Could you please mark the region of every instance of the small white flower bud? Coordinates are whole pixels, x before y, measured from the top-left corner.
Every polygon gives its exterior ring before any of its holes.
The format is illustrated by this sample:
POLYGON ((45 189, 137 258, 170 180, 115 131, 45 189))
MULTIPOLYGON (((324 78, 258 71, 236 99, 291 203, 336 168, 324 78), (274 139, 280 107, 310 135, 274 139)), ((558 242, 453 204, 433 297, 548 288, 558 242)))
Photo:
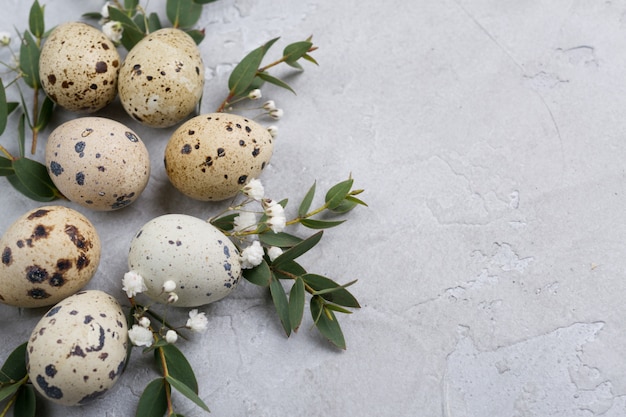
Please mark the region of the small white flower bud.
POLYGON ((274 119, 276 120, 280 119, 283 115, 283 110, 281 109, 274 109, 269 112, 269 116, 274 119))
POLYGON ((278 127, 274 125, 272 125, 267 128, 267 129, 271 136, 274 138, 278 135, 278 127))
POLYGON ((149 328, 151 324, 151 323, 150 319, 144 316, 139 319, 139 325, 145 328, 149 328))
POLYGON ((273 261, 284 252, 283 251, 281 248, 273 246, 268 249, 268 257, 269 257, 271 261, 273 261))
POLYGON ((7 46, 10 44, 11 40, 11 35, 7 32, 0 32, 0 46, 7 46))
POLYGON ((173 280, 169 280, 164 282, 163 287, 162 287, 164 292, 169 293, 173 292, 176 289, 177 285, 173 280))
POLYGON ((169 344, 173 344, 177 342, 178 336, 177 332, 174 330, 169 330, 166 332, 165 339, 169 344))
POLYGON ((250 91, 248 95, 248 98, 251 100, 256 100, 261 98, 262 96, 261 90, 259 89, 255 89, 251 91, 250 91))
POLYGON ((136 325, 133 325, 131 329, 128 330, 128 336, 132 344, 136 346, 143 346, 150 347, 153 342, 153 333, 148 329, 144 327, 136 325))
POLYGON ((167 303, 169 304, 173 304, 177 302, 178 300, 178 296, 176 293, 172 292, 170 292, 167 299, 167 303))
POLYGON ((276 109, 275 102, 272 100, 268 100, 263 104, 262 108, 268 111, 270 111, 276 109))
POLYGON ((242 188, 242 192, 249 197, 257 201, 261 200, 264 196, 264 188, 261 181, 257 179, 252 179, 242 188))
POLYGON ((112 42, 116 44, 120 42, 122 38, 123 34, 123 27, 121 22, 113 21, 109 21, 102 26, 102 31, 112 42))

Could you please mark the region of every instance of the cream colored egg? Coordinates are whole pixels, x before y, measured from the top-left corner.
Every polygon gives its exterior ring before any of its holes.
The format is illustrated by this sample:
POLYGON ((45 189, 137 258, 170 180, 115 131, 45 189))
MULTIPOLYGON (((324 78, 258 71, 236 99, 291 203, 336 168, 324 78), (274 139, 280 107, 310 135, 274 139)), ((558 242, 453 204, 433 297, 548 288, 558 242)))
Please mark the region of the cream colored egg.
POLYGON ((127 113, 140 122, 152 127, 169 127, 181 121, 194 110, 202 95, 204 83, 204 67, 200 53, 193 39, 180 29, 166 28, 151 33, 135 45, 128 54, 120 70, 118 90, 122 104, 127 113))
POLYGON ((59 105, 71 111, 91 113, 101 109, 114 100, 117 93, 117 82, 121 61, 115 45, 99 30, 86 24, 78 22, 69 22, 57 26, 43 44, 39 62, 39 73, 42 87, 49 97, 59 105))
POLYGON ((231 199, 250 180, 258 177, 269 162, 273 153, 274 145, 272 137, 266 128, 251 120, 238 115, 223 113, 213 113, 194 117, 183 124, 173 133, 166 147, 164 161, 167 174, 172 184, 185 195, 195 199, 205 201, 231 199))
POLYGON ((46 163, 51 179, 62 194, 72 201, 90 209, 104 211, 115 210, 126 206, 136 200, 147 185, 150 173, 150 161, 147 149, 139 137, 130 129, 117 121, 98 117, 84 117, 71 120, 59 126, 50 134, 46 147, 46 163))
POLYGON ((180 297, 174 306, 189 307, 201 306, 222 299, 232 292, 239 282, 241 275, 241 268, 238 251, 234 245, 223 233, 206 221, 188 215, 176 214, 169 214, 155 218, 144 225, 136 234, 131 243, 128 258, 129 269, 136 272, 143 277, 147 287, 147 295, 161 302, 165 302, 169 294, 163 292, 163 285, 166 281, 173 280, 177 286, 174 292, 180 297))
POLYGON ((125 316, 118 302, 111 296, 101 291, 91 290, 80 292, 62 301, 49 310, 34 328, 27 344, 27 369, 30 380, 37 391, 46 399, 56 403, 69 406, 84 405, 106 393, 116 382, 125 365, 128 339, 128 331, 125 316))
POLYGON ((85 286, 93 276, 99 264, 101 252, 101 243, 96 230, 90 221, 77 211, 61 206, 46 206, 30 211, 18 218, 4 234, 0 240, 1 261, 0 268, 0 302, 17 307, 39 307, 52 305, 75 293, 85 286))

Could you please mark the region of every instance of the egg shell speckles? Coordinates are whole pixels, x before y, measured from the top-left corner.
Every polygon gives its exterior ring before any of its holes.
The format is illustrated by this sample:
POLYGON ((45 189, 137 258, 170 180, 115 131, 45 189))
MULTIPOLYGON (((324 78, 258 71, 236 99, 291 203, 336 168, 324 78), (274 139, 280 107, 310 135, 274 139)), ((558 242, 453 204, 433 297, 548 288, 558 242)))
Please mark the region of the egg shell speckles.
POLYGON ((132 240, 128 258, 129 269, 138 273, 143 277, 148 289, 146 294, 160 302, 165 302, 168 294, 161 294, 164 281, 173 280, 178 284, 175 292, 180 297, 174 306, 193 307, 204 305, 225 298, 237 285, 241 276, 241 268, 238 251, 234 245, 223 233, 206 221, 191 216, 179 214, 169 214, 155 218, 144 225, 132 240))
POLYGON ((27 368, 29 377, 36 390, 45 398, 56 403, 69 406, 86 404, 104 394, 115 384, 125 365, 128 342, 128 331, 125 317, 119 304, 113 297, 101 291, 91 290, 80 292, 67 298, 51 308, 35 327, 27 344, 27 368))
POLYGON ((50 177, 59 190, 71 201, 93 210, 108 211, 122 208, 136 200, 147 185, 150 173, 150 161, 148 151, 139 137, 131 130, 119 122, 104 118, 94 117, 84 117, 71 120, 59 126, 50 134, 46 147, 46 164, 50 177))
POLYGON ((179 29, 167 28, 152 32, 135 45, 128 54, 120 70, 118 88, 121 102, 127 113, 139 122, 152 127, 169 127, 181 121, 193 111, 202 96, 204 84, 204 67, 199 50, 191 37, 179 29))
POLYGON ((266 128, 253 121, 238 115, 222 113, 212 113, 195 117, 182 124, 172 135, 166 147, 164 161, 167 174, 172 184, 185 195, 201 201, 218 201, 233 197, 250 179, 257 178, 270 160, 273 153, 274 145, 272 137, 266 128))
POLYGON ((91 113, 101 109, 114 100, 117 93, 117 83, 121 60, 115 45, 99 30, 86 24, 78 22, 70 22, 59 25, 55 28, 42 46, 39 64, 39 70, 42 87, 49 97, 59 105, 71 111, 91 113))
POLYGON ((5 233, 0 240, 1 261, 0 266, 0 302, 14 306, 32 308, 52 305, 75 293, 85 286, 94 275, 99 264, 101 252, 101 243, 95 228, 89 220, 75 210, 61 206, 46 206, 29 211, 16 220, 5 233))

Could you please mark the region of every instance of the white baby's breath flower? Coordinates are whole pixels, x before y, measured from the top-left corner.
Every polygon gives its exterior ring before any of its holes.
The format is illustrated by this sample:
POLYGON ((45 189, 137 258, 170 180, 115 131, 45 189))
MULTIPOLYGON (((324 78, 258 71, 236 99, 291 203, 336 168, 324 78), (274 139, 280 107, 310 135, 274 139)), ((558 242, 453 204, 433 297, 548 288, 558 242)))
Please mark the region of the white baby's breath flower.
POLYGON ((177 285, 175 281, 171 280, 168 280, 164 282, 163 287, 162 287, 164 292, 170 293, 174 291, 176 289, 177 285))
POLYGON ((262 203, 264 210, 266 215, 270 217, 280 216, 284 216, 284 208, 277 201, 269 199, 264 199, 262 203))
POLYGON ((101 11, 100 13, 103 19, 108 19, 109 17, 109 11, 108 7, 112 5, 111 2, 107 1, 102 7, 101 11))
POLYGON ((283 251, 281 248, 273 246, 268 249, 268 257, 269 257, 271 261, 273 261, 284 252, 283 251))
POLYGON ((269 116, 274 119, 276 120, 280 119, 283 115, 284 113, 282 109, 279 109, 277 108, 269 111, 269 116))
POLYGON ((278 127, 274 125, 272 125, 267 128, 267 129, 271 136, 274 138, 278 135, 278 127))
POLYGON ((130 340, 133 345, 138 346, 143 346, 150 347, 153 342, 153 336, 152 331, 146 328, 139 325, 133 325, 131 329, 128 330, 128 335, 130 340))
POLYGON ((264 188, 261 181, 258 179, 252 179, 243 187, 242 192, 249 197, 259 202, 264 196, 264 188))
POLYGON ((7 46, 9 45, 11 41, 11 37, 10 33, 6 32, 0 32, 0 46, 7 46))
POLYGON ((177 332, 174 330, 169 330, 166 332, 165 339, 169 344, 173 344, 177 342, 178 336, 177 332))
POLYGON ((263 104, 262 108, 268 111, 272 111, 272 110, 276 109, 275 102, 272 100, 268 100, 263 104))
POLYGON ((179 298, 177 294, 173 292, 171 292, 168 294, 167 303, 169 304, 173 304, 177 302, 179 298))
POLYGON ((238 216, 234 218, 234 232, 241 232, 250 230, 254 230, 257 226, 257 218, 255 213, 251 212, 243 211, 245 212, 240 212, 238 216))
POLYGON ((150 319, 144 316, 139 319, 139 325, 145 328, 149 328, 151 324, 151 323, 150 319))
POLYGON ((189 318, 186 323, 185 327, 189 329, 194 332, 202 332, 206 330, 208 326, 208 321, 205 312, 199 313, 197 309, 194 309, 189 312, 189 318))
POLYGON ((244 249, 241 255, 241 267, 244 269, 250 269, 262 263, 264 252, 262 247, 259 241, 254 241, 251 245, 244 249))
POLYGON ((262 96, 261 90, 259 89, 255 89, 251 91, 250 91, 248 95, 248 98, 251 100, 256 100, 261 98, 262 96))
POLYGON ((122 288, 127 294, 128 298, 132 298, 137 294, 147 290, 145 283, 141 275, 134 271, 128 271, 124 276, 122 280, 122 288))
POLYGON ((102 31, 113 43, 117 44, 121 41, 123 33, 123 27, 121 22, 114 21, 110 21, 105 23, 102 27, 102 31))
POLYGON ((272 230, 274 233, 278 233, 283 231, 285 229, 286 225, 286 217, 283 215, 275 215, 270 218, 266 223, 272 230))

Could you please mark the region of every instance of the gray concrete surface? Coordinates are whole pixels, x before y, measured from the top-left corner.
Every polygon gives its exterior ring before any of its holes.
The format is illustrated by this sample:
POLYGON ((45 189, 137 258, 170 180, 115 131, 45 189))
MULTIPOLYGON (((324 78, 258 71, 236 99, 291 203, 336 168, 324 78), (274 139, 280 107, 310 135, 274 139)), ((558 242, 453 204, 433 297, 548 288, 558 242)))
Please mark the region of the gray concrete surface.
MULTIPOLYGON (((201 309, 210 316, 209 332, 180 345, 196 368, 201 395, 216 416, 297 416, 554 417, 626 416, 626 379, 623 293, 626 289, 624 248, 626 104, 626 1, 575 1, 447 0, 439 1, 221 0, 205 8, 201 21, 208 33, 201 48, 208 72, 202 111, 213 110, 225 94, 227 74, 244 53, 277 35, 282 45, 314 34, 319 65, 290 80, 299 95, 268 88, 263 93, 285 109, 274 159, 262 177, 269 194, 296 199, 317 179, 320 190, 352 174, 370 208, 355 211, 344 226, 328 232, 319 248, 304 259, 311 269, 344 282, 359 278, 353 289, 363 308, 341 321, 349 348, 343 353, 332 349, 311 329, 308 315, 298 335, 286 340, 266 295, 251 285, 242 285, 231 297, 201 309)), ((126 255, 131 235, 150 218, 169 211, 209 217, 218 206, 191 201, 176 194, 160 165, 169 130, 155 131, 135 124, 115 105, 101 114, 125 120, 148 143, 154 168, 146 193, 133 205, 115 213, 96 213, 81 209, 98 227, 104 244, 103 262, 88 288, 105 289, 123 300, 119 282, 126 269, 126 255)), ((139 351, 113 392, 89 406, 65 410, 45 404, 41 416, 129 416, 146 382, 157 376, 139 351)), ((28 336, 41 311, 20 311, 0 305, 1 357, 28 336)), ((44 0, 50 26, 101 7, 102 1, 44 0)), ((23 198, 1 180, 0 231, 35 203, 23 198)), ((4 0, 0 29, 24 28, 30 2, 4 0)), ((197 407, 177 396, 178 411, 188 416, 204 415, 197 407)), ((61 111, 52 122, 57 124, 74 116, 61 111)), ((162 11, 164 1, 151 1, 150 10, 162 11)), ((4 134, 1 144, 13 143, 10 133, 4 134)))

